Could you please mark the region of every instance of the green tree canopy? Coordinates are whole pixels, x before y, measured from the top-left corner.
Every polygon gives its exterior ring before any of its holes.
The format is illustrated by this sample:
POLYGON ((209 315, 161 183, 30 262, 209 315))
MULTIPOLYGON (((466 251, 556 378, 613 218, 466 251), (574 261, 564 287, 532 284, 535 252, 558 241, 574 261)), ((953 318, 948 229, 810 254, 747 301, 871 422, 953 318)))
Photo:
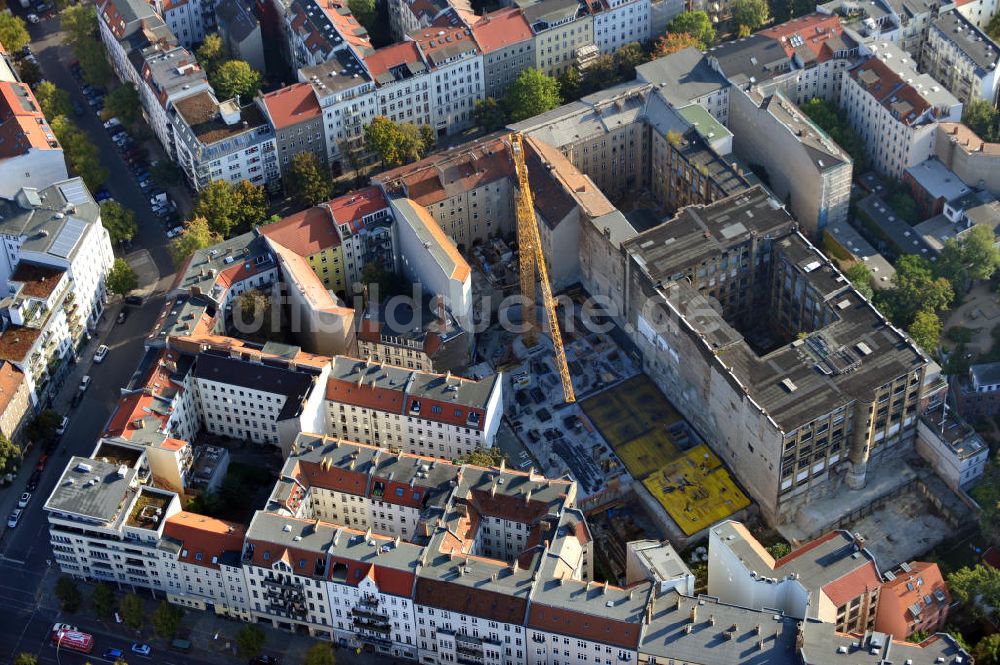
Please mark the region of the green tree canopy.
MULTIPOLYGON (((962 122, 975 132, 983 140, 989 142, 1000 142, 1000 113, 992 102, 981 99, 976 99, 963 106, 962 122)), ((998 13, 993 20, 997 20, 998 13)))
POLYGON ((126 626, 135 630, 141 628, 145 619, 145 607, 143 599, 134 593, 124 595, 119 605, 121 617, 126 626))
POLYGON ((100 582, 95 587, 91 595, 91 606, 98 617, 103 618, 109 617, 113 611, 116 599, 113 588, 108 583, 100 582))
POLYGON ((789 544, 783 541, 781 541, 768 546, 766 549, 771 556, 775 559, 779 559, 785 556, 791 552, 791 548, 789 544))
POLYGON ((951 304, 954 294, 951 284, 945 278, 935 277, 930 262, 922 256, 908 254, 899 258, 895 265, 896 273, 893 279, 893 287, 885 297, 891 319, 900 327, 909 328, 919 310, 925 309, 934 312, 942 311, 951 304))
POLYGON ((58 116, 68 116, 72 114, 72 105, 68 92, 57 87, 49 81, 45 81, 40 83, 35 87, 34 92, 36 98, 43 112, 47 118, 52 119, 58 116))
POLYGON ((38 665, 38 659, 36 655, 26 652, 21 652, 15 659, 13 665, 38 665))
POLYGON ((375 31, 376 11, 375 0, 348 0, 348 6, 355 19, 370 32, 375 31))
POLYGON ((124 125, 133 126, 140 117, 141 103, 136 89, 131 82, 125 82, 105 96, 105 105, 102 115, 106 120, 116 116, 124 125))
POLYGON ((977 564, 972 567, 964 567, 947 575, 947 582, 953 598, 966 605, 969 610, 976 616, 985 616, 989 613, 995 612, 1000 605, 1000 570, 983 564, 977 564))
POLYGON ((940 320, 935 312, 926 308, 922 308, 916 314, 907 332, 913 341, 928 354, 935 354, 940 338, 942 327, 940 320))
POLYGON ((289 165, 288 176, 285 180, 288 184, 289 193, 300 206, 307 207, 317 205, 328 200, 332 189, 332 181, 327 170, 312 152, 300 152, 292 157, 289 165))
POLYGON ((55 436, 55 431, 61 422, 63 417, 53 409, 44 409, 34 418, 28 426, 26 432, 29 439, 36 442, 46 442, 52 440, 55 436))
POLYGON ((972 655, 976 665, 1000 665, 1000 633, 994 633, 983 637, 978 643, 973 650, 972 655))
POLYGON ((458 460, 461 463, 484 467, 498 467, 506 458, 502 451, 496 446, 487 449, 480 447, 476 448, 463 457, 458 460))
POLYGON ((95 6, 87 3, 80 3, 63 9, 60 19, 60 26, 68 35, 68 41, 76 57, 80 63, 84 79, 88 84, 103 86, 112 78, 113 72, 107 59, 106 52, 99 35, 98 22, 95 6))
MULTIPOLYGON (((983 475, 969 493, 981 508, 979 516, 980 527, 983 535, 993 544, 1000 544, 1000 452, 987 464, 983 475)), ((964 344, 957 344, 950 357, 963 356, 964 344)), ((959 370, 969 371, 967 367, 955 368, 959 370)), ((955 374, 964 373, 956 370, 955 374)))
POLYGON ((17 445, 12 442, 4 435, 0 433, 0 473, 6 473, 14 471, 17 467, 21 459, 21 452, 17 445))
POLYGON ((113 266, 107 277, 106 282, 108 290, 119 295, 124 295, 137 288, 138 284, 137 277, 134 271, 125 259, 120 257, 115 259, 113 266))
POLYGON ((308 650, 303 658, 303 665, 335 665, 336 661, 332 646, 329 642, 318 642, 311 646, 308 650))
POLYGON ((949 239, 945 242, 935 265, 935 272, 951 282, 957 291, 964 291, 973 280, 983 280, 991 278, 1000 264, 1000 249, 996 248, 994 232, 989 226, 976 225, 959 237, 949 239))
POLYGON ((561 98, 565 101, 570 101, 578 99, 581 95, 582 91, 583 79, 579 71, 574 67, 569 67, 557 78, 559 85, 561 98))
POLYGON ((99 30, 96 9, 93 4, 79 3, 66 8, 60 15, 60 27, 67 35, 70 45, 74 46, 83 41, 99 39, 99 30))
POLYGON ((207 73, 212 72, 223 62, 229 59, 229 55, 228 50, 218 33, 209 33, 205 38, 201 45, 197 48, 196 53, 197 61, 207 73))
POLYGON ((218 99, 227 100, 239 96, 243 103, 250 101, 259 90, 261 85, 261 74, 250 67, 248 63, 242 60, 229 60, 217 66, 210 80, 218 99))
POLYGON ((20 18, 8 13, 0 13, 0 42, 8 53, 14 54, 22 50, 30 41, 30 36, 26 28, 24 21, 20 18))
POLYGON ((668 33, 686 33, 698 40, 703 50, 708 48, 714 41, 716 37, 716 32, 707 13, 702 10, 696 11, 686 11, 677 15, 668 26, 668 33))
POLYGON ((397 124, 384 116, 376 116, 364 129, 366 146, 368 150, 378 155, 385 166, 393 167, 412 162, 421 158, 430 148, 425 144, 431 137, 427 136, 426 131, 412 123, 397 124))
POLYGON ((864 142, 844 120, 842 112, 834 103, 818 98, 813 98, 801 106, 801 110, 822 129, 845 151, 850 155, 854 163, 854 172, 861 172, 867 168, 868 160, 864 142))
POLYGON ((476 124, 487 132, 491 132, 504 127, 507 123, 507 118, 506 113, 501 105, 492 97, 488 97, 484 100, 476 100, 475 104, 474 115, 476 124))
POLYGON ((734 0, 732 4, 732 23, 738 26, 744 26, 751 32, 755 31, 766 24, 770 21, 770 9, 766 0, 734 0))
POLYGON ((60 602, 63 610, 70 613, 76 612, 79 608, 81 604, 82 598, 81 594, 74 579, 65 575, 60 577, 56 584, 55 595, 60 602))
POLYGON ((873 275, 871 271, 865 263, 861 261, 856 261, 847 268, 844 272, 845 276, 852 282, 853 286, 867 298, 871 300, 874 294, 872 286, 872 281, 873 275))
POLYGON ((179 268, 195 252, 221 242, 221 236, 211 230, 207 220, 203 217, 194 217, 187 224, 183 232, 172 240, 169 249, 175 267, 179 268))
POLYGON ((206 219, 212 231, 227 238, 237 227, 247 228, 264 220, 267 216, 267 201, 263 188, 246 181, 234 185, 222 180, 212 180, 198 194, 192 215, 206 219))
POLYGON ((78 129, 76 125, 65 116, 58 116, 50 120, 50 125, 56 137, 63 149, 65 158, 70 170, 76 175, 82 178, 87 185, 92 191, 98 189, 108 179, 108 172, 101 164, 97 149, 86 134, 78 129))
POLYGON ((658 58, 667 56, 690 47, 701 49, 703 47, 701 41, 697 38, 686 32, 668 32, 659 38, 656 42, 653 49, 654 53, 654 57, 658 58))
POLYGON ((649 57, 642 47, 638 42, 630 42, 620 47, 614 54, 615 59, 618 67, 620 77, 624 80, 630 80, 635 78, 635 68, 640 65, 648 61, 649 57))
POLYGON ((559 85, 555 79, 534 68, 528 68, 521 71, 517 78, 509 87, 504 98, 504 104, 512 121, 517 122, 540 114, 557 107, 561 103, 559 85))
POLYGON ((152 179, 163 188, 180 185, 183 181, 183 171, 173 162, 166 159, 161 159, 151 167, 150 172, 152 179))
POLYGON ((236 641, 239 652, 241 658, 250 659, 257 657, 263 648, 266 641, 266 635, 261 628, 252 624, 244 625, 237 634, 236 641))
POLYGON ((132 241, 137 231, 134 212, 115 201, 105 201, 100 204, 102 225, 107 229, 112 243, 117 244, 132 241))
POLYGON ((163 599, 151 618, 156 634, 167 640, 172 640, 176 636, 177 632, 180 627, 183 616, 183 611, 178 607, 163 599))

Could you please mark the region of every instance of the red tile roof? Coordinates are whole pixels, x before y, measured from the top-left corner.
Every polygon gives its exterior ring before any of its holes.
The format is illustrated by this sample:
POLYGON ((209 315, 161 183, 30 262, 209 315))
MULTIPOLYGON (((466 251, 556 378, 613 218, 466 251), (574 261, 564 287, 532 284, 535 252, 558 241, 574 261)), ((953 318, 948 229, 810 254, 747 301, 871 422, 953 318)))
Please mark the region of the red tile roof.
POLYGON ((428 578, 418 578, 414 602, 421 604, 463 614, 511 624, 522 624, 527 610, 527 599, 504 593, 494 591, 481 587, 473 589, 465 586, 428 578))
POLYGON ((339 246, 341 242, 329 210, 322 206, 316 206, 296 213, 274 223, 263 226, 260 230, 266 236, 299 255, 307 258, 322 251, 339 246))
MULTIPOLYGON (((528 627, 590 641, 598 642, 633 650, 637 648, 642 624, 615 620, 593 615, 576 612, 566 608, 546 606, 533 602, 528 619, 528 627)), ((587 585, 585 583, 572 581, 565 584, 587 585)))
POLYGON ((295 83, 262 96, 262 100, 273 125, 278 130, 300 123, 322 116, 322 110, 310 83, 295 83))
MULTIPOLYGON (((938 564, 929 562, 911 562, 909 566, 910 572, 895 571, 895 579, 883 583, 881 593, 883 597, 887 594, 892 594, 899 599, 898 608, 905 610, 914 605, 923 606, 922 599, 937 590, 942 591, 945 597, 943 605, 948 606, 951 602, 951 596, 938 564)), ((911 620, 904 619, 904 623, 911 620)))
POLYGON ((376 79, 381 75, 386 73, 391 69, 402 64, 418 62, 422 62, 419 50, 414 42, 406 41, 381 48, 363 59, 372 78, 376 79))
POLYGON ((514 7, 508 7, 490 13, 483 17, 472 26, 473 35, 484 54, 499 50, 513 45, 531 40, 533 35, 521 9, 514 7))
POLYGON ((364 384, 359 386, 354 382, 350 382, 330 377, 327 384, 326 399, 330 401, 401 414, 403 405, 403 391, 377 387, 370 384, 364 384))
POLYGON ((59 145, 38 103, 29 87, 21 82, 0 82, 0 158, 7 158, 22 155, 33 149, 45 150, 52 149, 59 149, 59 145))
POLYGON ((214 560, 227 551, 241 552, 246 531, 243 525, 185 511, 181 511, 168 518, 164 526, 164 535, 182 542, 182 550, 177 560, 208 568, 219 569, 218 563, 214 560))
POLYGON ((931 106, 918 91, 906 82, 879 59, 873 57, 851 71, 850 75, 871 95, 883 106, 893 112, 897 120, 905 124, 910 125, 922 116, 931 106))
POLYGON ((867 563, 836 580, 824 586, 822 590, 834 605, 839 608, 861 595, 867 590, 880 588, 881 581, 874 563, 867 561, 867 563))
POLYGON ((8 407, 22 385, 24 385, 25 377, 22 371, 9 362, 0 361, 0 413, 6 412, 8 407))
POLYGON ((779 43, 789 58, 796 53, 802 54, 802 48, 813 54, 811 58, 803 57, 805 61, 815 60, 821 62, 831 59, 834 53, 826 46, 830 40, 840 38, 843 34, 843 29, 839 16, 816 13, 798 17, 759 32, 763 36, 773 39, 779 43), (801 39, 801 45, 793 45, 793 37, 801 39))
POLYGON ((335 221, 338 225, 347 223, 351 224, 352 230, 356 232, 363 228, 361 222, 363 218, 388 208, 388 204, 380 188, 374 186, 370 186, 339 197, 328 202, 335 221))

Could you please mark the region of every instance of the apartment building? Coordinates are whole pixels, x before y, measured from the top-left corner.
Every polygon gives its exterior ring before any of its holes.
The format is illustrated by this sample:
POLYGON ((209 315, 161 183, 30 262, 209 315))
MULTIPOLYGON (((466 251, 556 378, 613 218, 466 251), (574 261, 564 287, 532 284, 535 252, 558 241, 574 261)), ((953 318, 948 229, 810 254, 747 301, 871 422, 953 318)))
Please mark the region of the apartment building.
POLYGON ((394 199, 391 204, 394 218, 396 222, 393 240, 401 274, 412 283, 421 285, 421 290, 441 299, 441 306, 457 320, 462 327, 471 329, 474 306, 471 287, 471 268, 451 239, 445 235, 440 227, 425 208, 408 199, 394 199))
POLYGON ((651 37, 651 2, 647 0, 601 0, 599 4, 595 2, 594 19, 594 42, 603 54, 612 53, 626 44, 635 42, 644 43, 649 41, 651 37))
POLYGON ((986 189, 995 195, 1000 194, 1000 144, 985 142, 966 126, 960 123, 939 122, 936 129, 935 154, 944 166, 954 173, 965 183, 986 189))
POLYGON ((908 639, 918 631, 922 634, 935 634, 943 628, 947 620, 952 599, 938 564, 927 562, 903 562, 899 567, 885 573, 886 580, 882 585, 876 617, 875 630, 889 634, 900 640, 908 639))
POLYGON ((163 555, 162 567, 163 589, 169 602, 189 608, 204 611, 211 605, 217 615, 248 621, 251 617, 248 607, 248 593, 241 555, 246 532, 244 525, 181 510, 164 519, 163 538, 170 546, 163 555))
POLYGON ((498 100, 504 96, 508 87, 516 80, 521 71, 534 66, 535 62, 535 39, 522 10, 516 7, 507 7, 488 13, 471 25, 473 36, 483 54, 483 66, 485 85, 485 97, 491 97, 498 100))
MULTIPOLYGON (((389 204, 381 190, 373 186, 369 186, 331 200, 327 205, 331 214, 343 248, 343 266, 345 278, 345 294, 358 296, 364 289, 363 273, 366 266, 372 264, 390 272, 396 271, 396 259, 393 238, 394 223, 389 204)), ((367 285, 370 290, 373 285, 367 285)))
POLYGON ((439 152, 412 164, 383 172, 372 179, 373 184, 381 188, 389 198, 404 197, 427 209, 444 233, 452 239, 461 252, 471 247, 473 243, 497 235, 507 235, 514 232, 514 216, 512 183, 513 167, 504 142, 494 137, 465 144, 461 150, 439 152))
POLYGON ((420 125, 431 125, 431 74, 415 42, 406 41, 379 49, 365 59, 364 64, 374 82, 377 93, 377 114, 382 115, 397 123, 410 122, 420 125))
POLYGON ((460 370, 468 365, 470 358, 469 334, 460 327, 455 319, 432 297, 415 298, 389 298, 383 303, 373 301, 364 315, 357 335, 358 356, 400 367, 428 372, 442 373, 460 370))
POLYGON ((69 178, 63 151, 29 86, 16 81, 1 81, 0 86, 0 170, 7 174, 0 186, 0 197, 13 198, 22 187, 39 189, 69 178))
POLYGON ((485 98, 485 83, 482 52, 465 23, 455 10, 451 9, 437 19, 428 27, 419 29, 409 34, 409 38, 416 43, 423 57, 431 68, 430 76, 431 124, 439 136, 450 135, 472 126, 475 102, 485 98))
POLYGON ((961 2, 956 2, 957 9, 971 22, 980 29, 985 29, 988 25, 991 18, 996 14, 998 7, 996 0, 964 0, 961 2))
POLYGON ((176 160, 193 188, 198 191, 214 179, 235 184, 247 179, 252 184, 265 186, 272 192, 280 191, 281 175, 274 130, 256 104, 251 103, 241 107, 236 100, 218 101, 211 91, 203 91, 174 103, 177 120, 174 128, 176 160))
POLYGON ((423 27, 427 27, 452 7, 462 3, 450 3, 443 0, 393 0, 389 5, 390 26, 394 38, 398 41, 404 41, 407 35, 423 27))
POLYGON ((30 392, 23 372, 10 362, 4 361, 0 363, 0 434, 20 447, 22 440, 23 427, 29 422, 29 416, 34 414, 30 392))
POLYGON ((981 99, 995 105, 1000 78, 997 67, 1000 56, 1000 47, 984 32, 968 19, 956 8, 939 15, 929 27, 926 46, 922 52, 921 66, 924 71, 947 89, 964 104, 981 99))
POLYGON ((363 26, 355 19, 346 2, 320 2, 316 0, 273 0, 272 4, 281 20, 281 26, 286 42, 285 47, 290 57, 289 61, 295 69, 319 65, 331 59, 337 51, 348 49, 358 58, 362 58, 374 51, 369 35, 363 26))
POLYGON ((728 125, 730 83, 697 48, 689 47, 665 57, 652 60, 636 67, 636 78, 638 82, 654 85, 658 87, 658 94, 673 107, 682 108, 694 103, 706 109, 715 119, 724 125, 728 125))
POLYGON ((138 90, 141 84, 140 69, 133 65, 130 59, 132 53, 158 43, 165 47, 177 45, 177 39, 152 5, 144 0, 105 0, 96 4, 99 31, 114 70, 120 80, 131 82, 138 90))
POLYGON ((326 433, 366 444, 396 448, 419 455, 457 459, 477 448, 492 448, 502 412, 502 387, 498 375, 479 380, 435 374, 337 356, 333 360, 326 392, 326 433))
POLYGON ((875 629, 882 580, 873 556, 864 547, 864 540, 845 531, 832 531, 776 560, 766 551, 742 523, 726 521, 710 529, 708 562, 709 594, 726 603, 757 609, 772 608, 796 619, 816 619, 834 625, 838 633, 864 633, 875 629))
POLYGON ((152 4, 157 13, 162 19, 180 44, 187 48, 191 48, 203 42, 206 35, 211 34, 215 26, 215 2, 211 0, 154 0, 152 4))
MULTIPOLYGON (((170 299, 184 295, 207 300, 212 306, 213 314, 229 311, 234 299, 248 290, 255 289, 268 293, 279 280, 278 266, 264 236, 258 229, 229 239, 211 247, 197 250, 179 270, 169 293, 170 299)), ((185 312, 179 320, 168 305, 161 317, 175 329, 173 333, 179 336, 193 335, 203 323, 202 317, 197 315, 191 301, 192 311, 185 312)), ((218 322, 213 318, 207 325, 206 333, 224 331, 215 329, 218 322)))
POLYGON ((252 442, 269 444, 288 450, 298 432, 318 429, 321 424, 325 372, 315 373, 312 369, 277 365, 273 363, 253 362, 207 352, 198 355, 191 370, 194 394, 204 429, 213 434, 252 442))
POLYGON ((295 156, 302 153, 310 153, 314 155, 320 167, 321 171, 327 169, 328 148, 325 141, 324 114, 317 98, 312 84, 303 82, 290 85, 257 97, 256 101, 267 122, 274 130, 275 149, 278 156, 279 169, 283 180, 289 176, 289 169, 295 156))
POLYGON ((849 499, 851 489, 865 486, 867 466, 883 463, 913 443, 926 363, 923 354, 880 315, 794 227, 794 219, 758 187, 708 205, 685 208, 672 219, 623 243, 629 299, 621 309, 636 332, 632 337, 643 353, 643 365, 668 397, 732 466, 741 482, 758 501, 767 520, 778 523, 791 518, 805 497, 829 495, 832 469, 845 469, 847 487, 838 490, 849 499), (766 346, 757 341, 758 324, 770 330, 766 346), (754 323, 757 312, 768 312, 767 322, 754 323), (760 244, 755 239, 766 236, 770 242, 760 244), (710 297, 719 309, 707 305, 710 297))
MULTIPOLYGON (((916 449, 922 458, 931 464, 937 474, 949 487, 958 488, 969 485, 983 474, 990 457, 989 447, 981 436, 955 412, 946 410, 941 403, 928 409, 921 417, 918 427, 916 449)), ((955 387, 956 393, 962 389, 955 387)))
POLYGON ((340 293, 346 293, 347 283, 344 270, 343 249, 338 232, 328 205, 319 205, 290 215, 279 221, 261 227, 261 233, 266 237, 282 245, 305 259, 325 288, 340 293))
POLYGON ((875 170, 900 180, 905 170, 925 160, 933 154, 937 123, 941 121, 959 122, 963 104, 929 76, 917 73, 913 61, 893 44, 881 43, 872 47, 874 55, 851 71, 845 81, 839 104, 852 128, 861 136, 875 170))
POLYGON ((535 68, 548 75, 556 77, 568 70, 578 65, 578 49, 595 44, 594 21, 590 5, 576 0, 542 0, 524 7, 524 16, 535 36, 535 68))
POLYGON ((215 9, 216 18, 218 23, 218 33, 232 57, 245 61, 257 72, 266 72, 266 66, 262 34, 260 23, 252 8, 236 0, 218 0, 215 9))
POLYGON ((733 131, 735 152, 745 163, 760 165, 766 171, 769 186, 778 198, 784 200, 809 237, 819 239, 828 227, 846 224, 850 200, 853 163, 849 155, 779 90, 765 95, 758 87, 746 91, 735 89, 731 96, 730 127, 733 131))
POLYGON ((205 73, 198 64, 193 54, 181 46, 165 46, 158 43, 148 46, 136 54, 142 83, 136 87, 148 123, 169 156, 175 156, 174 142, 173 113, 175 103, 182 99, 198 93, 210 93, 211 89, 205 73))
POLYGON ((375 85, 358 58, 348 49, 340 49, 332 58, 321 64, 300 69, 298 74, 300 82, 311 84, 316 98, 322 111, 322 126, 327 152, 327 161, 336 173, 355 166, 351 161, 362 152, 364 143, 363 126, 380 113, 374 92, 375 85))

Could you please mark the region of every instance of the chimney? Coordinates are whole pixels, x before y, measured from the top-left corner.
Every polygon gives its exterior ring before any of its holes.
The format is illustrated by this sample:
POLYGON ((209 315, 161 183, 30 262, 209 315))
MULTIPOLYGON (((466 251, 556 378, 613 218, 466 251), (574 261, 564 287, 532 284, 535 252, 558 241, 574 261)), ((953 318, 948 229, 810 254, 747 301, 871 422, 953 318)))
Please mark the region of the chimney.
POLYGON ((797 652, 801 651, 804 645, 804 638, 803 623, 799 622, 797 625, 797 629, 796 640, 795 648, 797 652))
POLYGON ((860 533, 857 532, 853 534, 853 542, 855 546, 858 551, 864 549, 866 540, 860 533))
POLYGON ((709 624, 713 626, 715 625, 715 619, 714 614, 710 614, 709 620, 709 624))
POLYGON ((691 623, 696 623, 697 621, 697 606, 696 604, 691 607, 690 616, 691 623))

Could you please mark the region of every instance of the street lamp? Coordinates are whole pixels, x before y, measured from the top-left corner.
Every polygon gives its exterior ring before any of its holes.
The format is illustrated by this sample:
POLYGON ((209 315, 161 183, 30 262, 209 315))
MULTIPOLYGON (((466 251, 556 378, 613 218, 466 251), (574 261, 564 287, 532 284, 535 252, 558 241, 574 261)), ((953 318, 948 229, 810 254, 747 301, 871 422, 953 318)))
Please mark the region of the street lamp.
POLYGON ((57 634, 57 646, 56 650, 57 662, 61 665, 60 650, 62 641, 65 634, 65 629, 60 628, 57 634))

